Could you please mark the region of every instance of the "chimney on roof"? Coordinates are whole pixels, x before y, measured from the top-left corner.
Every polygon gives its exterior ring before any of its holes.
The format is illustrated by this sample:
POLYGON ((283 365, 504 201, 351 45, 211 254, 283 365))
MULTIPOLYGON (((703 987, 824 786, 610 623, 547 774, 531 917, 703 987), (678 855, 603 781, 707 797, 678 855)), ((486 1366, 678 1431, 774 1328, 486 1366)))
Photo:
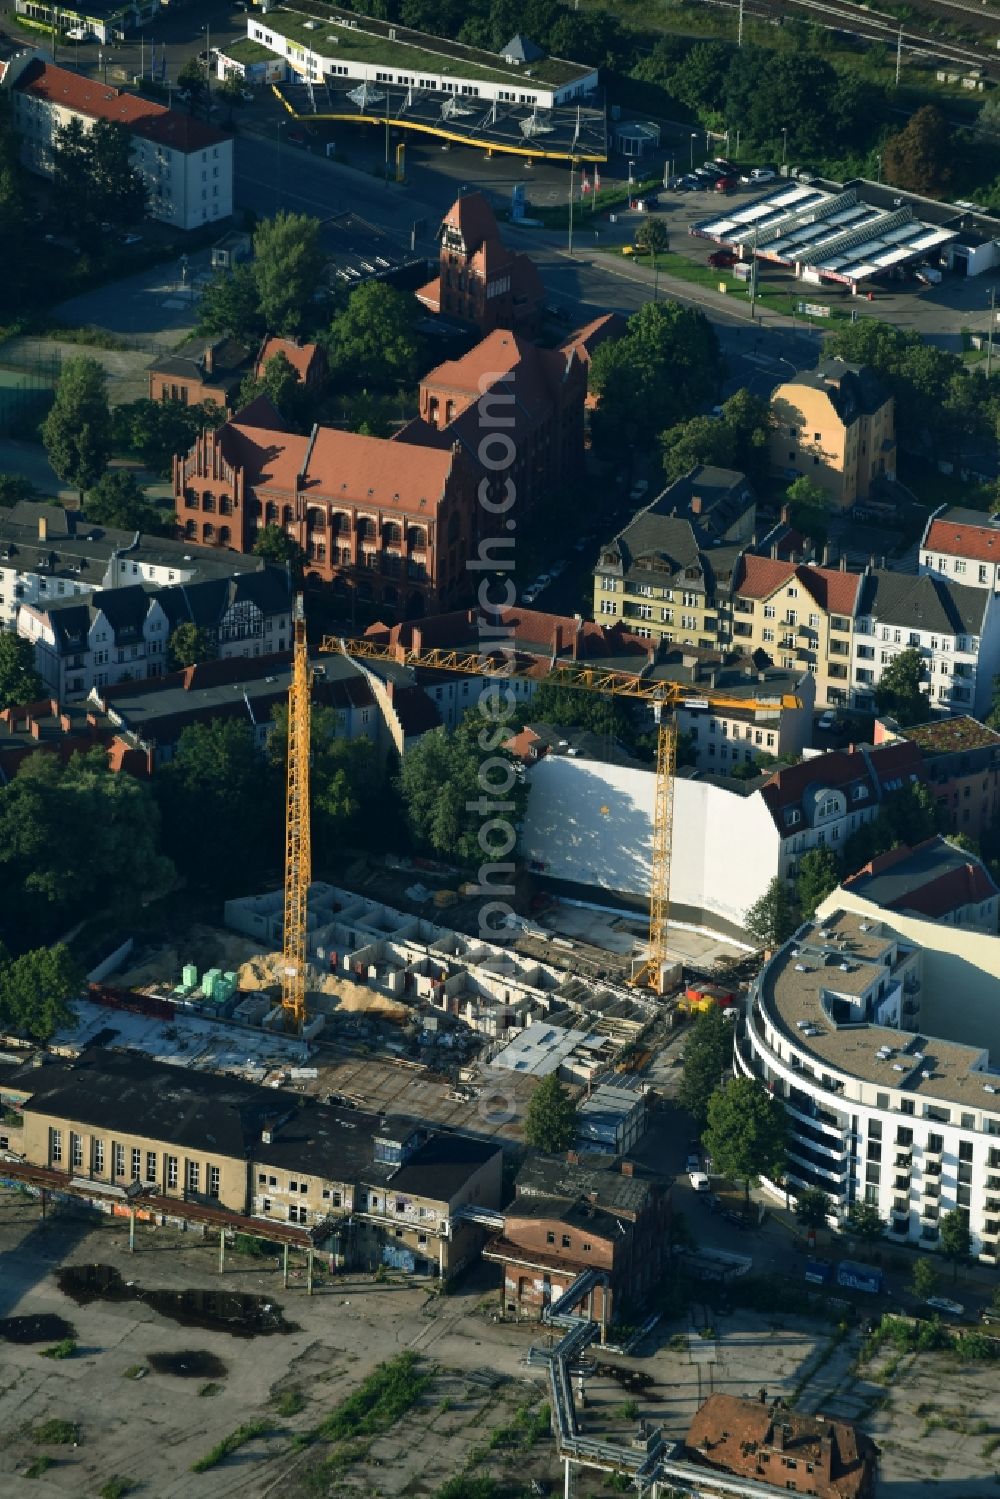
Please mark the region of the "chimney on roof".
POLYGON ((846 554, 841 554, 839 561, 839 567, 842 572, 846 572, 847 568, 847 558, 846 554))
POLYGON ((780 512, 780 520, 782 523, 787 525, 791 523, 791 509, 790 504, 786 503, 782 505, 780 512))
POLYGON ((623 1159, 620 1163, 620 1171, 623 1176, 630 1178, 634 1177, 634 1163, 623 1159))
POLYGON ((214 373, 214 346, 210 344, 206 345, 203 360, 203 369, 205 374, 210 375, 214 373))
POLYGON ((579 648, 583 627, 583 619, 581 614, 574 614, 574 632, 572 644, 572 658, 574 661, 579 659, 579 648))
POLYGON ((703 498, 699 495, 692 495, 690 502, 690 510, 693 515, 701 515, 703 510, 703 498))
POLYGON ((580 1155, 574 1150, 571 1149, 566 1151, 566 1163, 572 1165, 576 1165, 580 1163, 580 1155))
POLYGON ((772 560, 778 560, 778 547, 776 543, 771 545, 770 552, 770 556, 772 560))
POLYGON ((829 565, 830 559, 830 550, 829 543, 824 543, 821 555, 821 565, 825 567, 829 565))
POLYGON ((48 518, 43 512, 38 519, 38 541, 46 541, 48 538, 48 518))
POLYGON ((564 644, 563 631, 563 627, 561 622, 557 622, 553 627, 552 642, 552 651, 553 657, 558 657, 561 653, 564 644))
POLYGON ((771 1445, 776 1452, 783 1452, 785 1449, 785 1443, 786 1429, 783 1423, 779 1420, 773 1421, 773 1432, 771 1445))

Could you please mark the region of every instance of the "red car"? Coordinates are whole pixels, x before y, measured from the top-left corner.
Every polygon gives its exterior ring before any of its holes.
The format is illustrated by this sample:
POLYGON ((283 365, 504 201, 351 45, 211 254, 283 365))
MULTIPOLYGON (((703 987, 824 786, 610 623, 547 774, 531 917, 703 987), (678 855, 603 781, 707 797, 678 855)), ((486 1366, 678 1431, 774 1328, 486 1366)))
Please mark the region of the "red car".
POLYGON ((732 251, 721 249, 709 255, 708 261, 709 265, 716 268, 731 268, 736 262, 737 257, 732 251))
POLYGON ((726 176, 718 179, 713 187, 716 192, 729 192, 735 190, 738 186, 738 179, 731 176, 726 176))

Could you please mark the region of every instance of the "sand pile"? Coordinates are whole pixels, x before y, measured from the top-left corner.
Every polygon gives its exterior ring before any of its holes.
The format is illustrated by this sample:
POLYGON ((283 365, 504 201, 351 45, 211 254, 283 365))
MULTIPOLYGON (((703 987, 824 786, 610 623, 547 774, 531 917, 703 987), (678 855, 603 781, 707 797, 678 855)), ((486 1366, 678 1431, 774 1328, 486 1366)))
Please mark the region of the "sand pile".
MULTIPOLYGON (((337 999, 337 1008, 356 1013, 370 1013, 401 1023, 409 1017, 410 1012, 407 1006, 343 977, 331 974, 322 975, 315 969, 311 969, 307 986, 307 995, 322 995, 337 999)), ((270 953, 254 957, 243 963, 238 972, 238 986, 244 990, 264 990, 275 987, 280 988, 282 976, 282 954, 270 953)))

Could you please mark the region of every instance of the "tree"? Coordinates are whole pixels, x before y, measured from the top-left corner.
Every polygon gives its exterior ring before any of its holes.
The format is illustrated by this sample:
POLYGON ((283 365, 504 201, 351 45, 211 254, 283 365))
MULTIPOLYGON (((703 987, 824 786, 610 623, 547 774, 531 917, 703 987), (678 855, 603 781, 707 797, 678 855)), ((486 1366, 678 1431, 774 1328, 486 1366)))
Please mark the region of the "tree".
POLYGON ((171 669, 176 670, 203 663, 214 658, 215 653, 210 637, 191 621, 183 621, 172 633, 168 642, 168 656, 171 669))
POLYGON ((795 893, 801 919, 811 919, 815 914, 817 906, 839 885, 840 875, 836 859, 827 845, 807 851, 800 859, 796 880, 795 893))
MULTIPOLYGON (((310 779, 314 858, 320 849, 337 850, 334 866, 346 844, 357 842, 369 847, 378 843, 384 830, 386 790, 381 759, 375 746, 367 739, 348 740, 338 734, 336 710, 320 704, 313 704, 310 729, 310 779)), ((274 728, 269 741, 269 755, 283 786, 286 778, 288 721, 286 704, 279 704, 273 711, 274 728)))
POLYGON ((263 220, 255 231, 252 269, 260 314, 267 329, 280 334, 295 333, 302 324, 305 312, 320 285, 326 260, 319 238, 319 221, 306 215, 280 212, 272 219, 263 220))
POLYGON ((797 1222, 812 1233, 825 1226, 832 1211, 832 1206, 828 1195, 819 1188, 812 1187, 801 1190, 796 1200, 795 1213, 797 1222))
POLYGON ((332 320, 327 338, 327 345, 331 372, 337 383, 346 389, 356 389, 361 385, 375 392, 393 391, 413 383, 417 374, 421 349, 416 327, 417 304, 414 298, 381 281, 371 280, 352 291, 344 307, 332 320))
POLYGON ((245 890, 274 862, 280 834, 281 796, 277 781, 255 743, 250 726, 238 719, 217 719, 187 726, 181 732, 173 759, 158 772, 153 786, 163 815, 164 846, 191 882, 218 890, 245 890))
POLYGON ((870 1245, 882 1238, 886 1226, 875 1205, 857 1199, 850 1205, 846 1219, 846 1232, 865 1244, 870 1245))
POLYGON ((669 301, 647 303, 630 318, 624 337, 603 343, 595 352, 590 369, 590 389, 600 403, 594 415, 594 439, 606 450, 619 453, 692 416, 717 394, 723 369, 720 347, 711 324, 700 311, 669 301))
POLYGON ((196 104, 200 101, 208 86, 206 65, 196 56, 192 55, 186 59, 178 75, 178 87, 190 93, 192 110, 196 104))
POLYGON ((294 573, 300 574, 305 564, 305 555, 301 546, 275 523, 271 522, 260 529, 253 546, 253 553, 272 565, 283 566, 290 563, 294 573))
POLYGON ((744 928, 763 948, 772 949, 779 947, 792 935, 799 923, 800 917, 795 901, 785 882, 777 876, 772 879, 763 895, 749 908, 744 918, 744 928))
POLYGON ((302 426, 307 402, 305 389, 296 371, 284 353, 280 350, 267 360, 262 376, 258 377, 255 372, 250 372, 241 383, 239 398, 240 407, 247 405, 259 395, 265 394, 281 415, 294 426, 302 426))
POLYGON ((23 475, 0 473, 0 507, 10 508, 23 501, 30 501, 38 498, 33 484, 23 475))
POLYGON ((785 1167, 786 1117, 781 1104, 773 1099, 757 1079, 736 1076, 715 1091, 708 1103, 708 1127, 702 1139, 718 1173, 744 1182, 747 1205, 751 1185, 756 1185, 763 1174, 773 1180, 780 1178, 785 1167))
POLYGON ((737 468, 737 436, 727 423, 705 416, 696 416, 661 434, 660 444, 664 475, 668 483, 672 483, 700 464, 729 468, 737 468))
POLYGON ((966 1215, 960 1209, 956 1208, 942 1215, 940 1222, 940 1253, 953 1264, 953 1282, 957 1277, 959 1263, 966 1263, 970 1257, 971 1249, 971 1236, 966 1215))
POLYGON ((82 246, 92 249, 101 244, 103 224, 120 230, 137 223, 145 214, 147 194, 142 174, 132 165, 132 139, 128 128, 121 122, 98 118, 89 130, 75 117, 57 131, 53 151, 53 167, 55 182, 54 202, 68 230, 75 235, 82 246))
POLYGON ((100 364, 90 356, 78 356, 64 362, 56 387, 53 403, 41 429, 42 440, 52 467, 61 480, 78 488, 82 502, 85 491, 95 485, 106 467, 111 451, 111 422, 107 398, 105 373, 100 364))
POLYGON ((231 271, 218 270, 205 287, 198 303, 197 333, 204 337, 231 336, 241 342, 252 343, 261 336, 266 328, 253 266, 248 263, 240 263, 231 271))
POLYGON ((730 49, 719 42, 696 43, 673 70, 669 82, 670 92, 688 108, 714 110, 718 108, 730 56, 730 49))
POLYGON ((105 472, 95 486, 88 491, 83 507, 87 518, 100 524, 155 535, 171 535, 174 528, 173 513, 161 509, 147 500, 145 492, 132 473, 122 469, 105 472))
POLYGON ((657 270, 657 257, 669 250, 669 234, 666 226, 660 218, 647 217, 636 232, 635 241, 636 247, 650 255, 654 270, 657 270))
POLYGON ((786 497, 790 505, 790 516, 792 524, 805 536, 809 536, 819 548, 826 542, 831 504, 830 494, 808 476, 800 476, 787 488, 786 497))
POLYGON ((27 1035, 33 1039, 45 1043, 61 1027, 70 1023, 74 1017, 68 1001, 80 995, 84 980, 84 973, 64 943, 31 950, 12 960, 5 951, 0 950, 0 1024, 4 1029, 27 1035))
POLYGON ((553 1072, 542 1079, 532 1095, 526 1112, 524 1132, 527 1143, 534 1148, 550 1153, 562 1153, 572 1144, 576 1130, 576 1107, 568 1091, 553 1072))
POLYGON ((920 1258, 914 1263, 910 1288, 915 1297, 921 1302, 925 1302, 932 1296, 936 1294, 939 1282, 939 1273, 932 1261, 926 1258, 920 1258))
POLYGON ((875 690, 876 705, 879 713, 891 715, 903 727, 925 720, 929 712, 929 699, 921 688, 923 669, 920 651, 916 647, 904 650, 885 666, 875 690))
POLYGON ((925 105, 917 110, 902 129, 885 141, 882 150, 883 171, 886 182, 913 192, 931 196, 941 195, 951 182, 955 150, 952 128, 943 113, 935 105, 925 105))
POLYGON ((217 404, 210 401, 189 405, 177 400, 154 401, 147 398, 116 406, 112 412, 112 449, 118 454, 139 459, 144 465, 166 478, 170 478, 174 455, 188 452, 204 428, 217 428, 226 416, 217 404))
MULTIPOLYGON (((403 759, 398 783, 411 836, 418 847, 470 864, 482 864, 483 858, 502 860, 510 850, 496 852, 503 830, 496 827, 488 814, 480 813, 484 792, 479 770, 486 757, 479 741, 487 720, 473 709, 452 732, 442 727, 425 734, 403 759)), ((514 829, 526 795, 515 773, 514 760, 500 747, 490 754, 492 780, 498 781, 496 760, 510 765, 510 790, 505 789, 504 799, 514 809, 504 817, 514 829)))
POLYGON ((34 647, 30 641, 7 630, 1 630, 0 635, 0 712, 9 707, 38 702, 45 694, 42 680, 35 668, 35 658, 34 647))
POLYGON ((755 395, 748 388, 740 388, 722 404, 722 421, 734 432, 736 439, 736 468, 745 473, 752 483, 762 485, 767 481, 770 471, 769 447, 773 418, 769 401, 755 395))
POLYGON ((243 96, 244 85, 240 78, 234 75, 230 75, 218 83, 214 90, 214 98, 223 104, 226 110, 226 129, 232 126, 234 108, 242 108, 245 103, 243 96))
POLYGON ((697 1015, 686 1042, 684 1056, 683 1074, 677 1096, 680 1106, 690 1113, 700 1131, 707 1122, 709 1101, 724 1074, 731 1070, 733 1045, 733 1027, 717 1005, 697 1015))

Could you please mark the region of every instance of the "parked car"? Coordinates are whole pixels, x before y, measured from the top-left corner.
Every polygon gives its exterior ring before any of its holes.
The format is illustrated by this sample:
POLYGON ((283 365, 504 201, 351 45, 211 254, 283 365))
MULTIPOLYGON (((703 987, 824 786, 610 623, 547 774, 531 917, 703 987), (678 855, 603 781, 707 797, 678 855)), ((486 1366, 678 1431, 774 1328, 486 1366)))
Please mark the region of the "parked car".
POLYGON ((67 40, 72 40, 77 42, 90 40, 92 35, 91 31, 87 27, 78 26, 69 29, 66 33, 67 40))
POLYGON ((699 1173, 702 1169, 702 1165, 700 1157, 697 1153, 689 1153, 687 1159, 685 1169, 689 1173, 699 1173))
POLYGON ((935 1296, 926 1299, 926 1305, 945 1314, 958 1317, 963 1315, 965 1310, 963 1305, 946 1297, 935 1296))
POLYGON ((776 171, 769 167, 760 167, 751 169, 748 180, 752 183, 762 183, 776 180, 778 175, 776 171))
POLYGON ((994 1307, 986 1307, 980 1313, 980 1321, 986 1325, 991 1325, 1000 1324, 1000 1308, 994 1307))
POLYGON ((708 258, 708 262, 710 266, 718 268, 729 268, 735 265, 738 257, 731 251, 724 248, 712 253, 708 258))
POLYGON ((827 709, 820 717, 817 722, 817 729, 827 733, 832 732, 839 726, 839 722, 836 711, 827 709))
POLYGON ((715 160, 704 162, 698 171, 709 175, 715 178, 721 177, 725 175, 725 171, 715 160))
POLYGON ((708 1176, 700 1171, 694 1171, 689 1173, 689 1181, 694 1191, 708 1193, 710 1192, 710 1185, 708 1176))
POLYGON ((738 178, 731 176, 725 176, 717 179, 715 183, 715 191, 720 192, 729 192, 734 191, 739 187, 739 182, 738 178))

